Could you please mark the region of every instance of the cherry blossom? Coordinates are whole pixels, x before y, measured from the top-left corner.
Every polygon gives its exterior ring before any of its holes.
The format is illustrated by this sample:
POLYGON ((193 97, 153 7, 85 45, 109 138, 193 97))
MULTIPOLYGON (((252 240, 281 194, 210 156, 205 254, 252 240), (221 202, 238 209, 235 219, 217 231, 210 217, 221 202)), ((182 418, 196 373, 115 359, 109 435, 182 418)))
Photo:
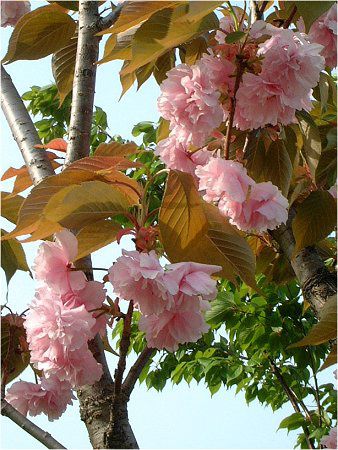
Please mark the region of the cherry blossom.
POLYGON ((309 31, 309 38, 311 42, 317 43, 322 45, 323 47, 321 54, 325 59, 326 65, 331 68, 335 68, 337 65, 337 5, 333 4, 331 8, 314 22, 311 27, 309 31))
POLYGON ((155 154, 159 156, 164 163, 166 164, 167 168, 180 170, 194 175, 197 165, 203 165, 207 163, 211 156, 211 153, 204 149, 193 152, 194 153, 189 152, 184 144, 178 142, 172 133, 168 138, 161 140, 156 147, 155 154))
POLYGON ((49 422, 59 418, 67 408, 67 405, 72 405, 72 400, 75 398, 72 392, 70 384, 66 381, 60 381, 58 378, 54 377, 47 379, 43 377, 40 383, 38 384, 22 381, 15 382, 8 390, 5 399, 15 408, 25 416, 29 413, 30 416, 35 416, 43 413, 47 415, 49 422))
POLYGON ((333 427, 335 428, 332 428, 327 436, 324 436, 321 440, 321 444, 330 449, 337 449, 337 427, 333 427))
POLYGON ((221 158, 212 158, 204 167, 198 166, 195 173, 199 179, 199 191, 205 191, 203 197, 207 202, 218 201, 220 197, 226 195, 228 198, 238 202, 243 202, 247 195, 248 187, 255 182, 248 176, 245 168, 240 163, 233 161, 225 160, 221 158))
POLYGON ((209 303, 200 299, 196 296, 187 296, 180 292, 174 298, 174 302, 169 310, 166 310, 157 315, 153 314, 146 316, 141 316, 139 323, 139 329, 145 332, 148 345, 150 348, 165 349, 171 352, 177 351, 179 344, 190 342, 196 342, 209 328, 205 321, 203 313, 209 307, 209 303))
POLYGON ((279 189, 270 182, 262 182, 251 186, 249 195, 245 202, 240 203, 233 201, 229 201, 227 196, 221 199, 218 205, 220 211, 226 216, 230 218, 230 222, 241 230, 249 232, 254 231, 261 233, 268 229, 273 230, 282 223, 286 222, 288 215, 287 211, 288 203, 287 199, 283 196, 279 189))
POLYGON ((5 27, 10 26, 14 27, 20 18, 25 14, 31 10, 31 6, 29 1, 5 1, 1 0, 1 27, 5 27))
POLYGON ((204 145, 205 141, 209 136, 211 132, 221 124, 224 114, 221 106, 219 102, 219 94, 212 86, 208 72, 203 64, 190 66, 186 64, 180 64, 168 72, 168 77, 163 82, 160 87, 162 92, 158 100, 158 108, 164 119, 169 120, 170 124, 170 128, 178 141, 185 145, 192 144, 199 147, 204 145))
POLYGON ((315 43, 309 43, 305 36, 300 33, 296 33, 291 30, 278 28, 274 33, 272 37, 261 44, 258 52, 258 56, 264 56, 260 76, 263 80, 277 84, 281 87, 281 103, 286 106, 299 110, 303 109, 308 110, 312 109, 311 100, 311 89, 317 85, 320 73, 324 68, 324 59, 320 54, 322 46, 315 43))
POLYGON ((43 242, 39 247, 37 256, 35 259, 33 268, 37 280, 46 284, 54 290, 62 294, 69 292, 69 290, 79 290, 85 288, 86 278, 82 271, 72 271, 72 261, 77 257, 77 239, 69 230, 64 230, 56 234, 55 238, 55 242, 43 242))
POLYGON ((154 250, 148 253, 140 253, 136 251, 129 251, 123 250, 121 255, 109 270, 109 280, 112 284, 116 295, 126 300, 134 300, 135 304, 143 314, 159 313, 165 309, 172 300, 170 294, 177 293, 177 285, 169 278, 164 278, 164 270, 161 266, 154 250))
POLYGON ((241 84, 236 95, 236 105, 234 122, 235 126, 241 130, 256 129, 269 124, 276 125, 279 123, 286 125, 295 122, 295 109, 282 103, 282 99, 283 91, 281 85, 272 81, 267 81, 260 76, 250 73, 245 73, 241 84))
POLYGON ((170 275, 174 278, 177 283, 180 292, 188 296, 200 296, 204 300, 212 300, 216 297, 217 293, 216 281, 209 276, 223 269, 221 266, 204 264, 191 262, 183 262, 181 263, 171 264, 166 266, 166 269, 170 275))

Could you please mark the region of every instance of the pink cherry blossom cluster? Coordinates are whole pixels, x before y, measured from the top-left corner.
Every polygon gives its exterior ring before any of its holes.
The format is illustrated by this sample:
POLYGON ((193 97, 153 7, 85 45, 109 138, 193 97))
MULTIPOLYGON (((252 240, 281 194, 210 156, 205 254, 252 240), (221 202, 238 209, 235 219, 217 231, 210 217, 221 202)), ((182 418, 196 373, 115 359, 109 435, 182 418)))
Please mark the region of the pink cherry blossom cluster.
POLYGON ((14 27, 20 18, 25 14, 31 10, 31 6, 29 1, 5 1, 1 0, 1 27, 5 27, 10 26, 14 27))
POLYGON ((109 279, 113 286, 115 294, 125 300, 133 300, 135 305, 142 314, 139 324, 140 330, 145 332, 149 348, 166 349, 170 351, 176 351, 179 344, 197 341, 208 329, 203 313, 209 306, 208 301, 214 299, 217 293, 216 281, 211 278, 212 274, 221 270, 220 266, 201 264, 190 262, 171 264, 163 268, 154 250, 147 253, 123 250, 123 253, 109 270, 109 279))
POLYGON ((288 216, 287 209, 289 203, 276 186, 269 182, 256 183, 252 178, 248 176, 246 169, 240 163, 219 158, 211 158, 209 162, 204 166, 197 166, 196 173, 199 179, 199 190, 204 192, 203 198, 209 202, 218 202, 218 207, 221 213, 229 218, 231 223, 241 230, 249 232, 256 232, 261 233, 269 229, 274 229, 282 223, 286 222, 288 216))
POLYGON ((323 48, 320 44, 310 43, 306 35, 287 29, 278 28, 261 21, 256 21, 251 30, 251 36, 256 38, 266 34, 272 36, 260 45, 256 56, 263 57, 261 70, 260 74, 245 73, 236 95, 235 125, 241 130, 256 129, 269 124, 273 126, 279 124, 287 125, 295 121, 295 111, 304 109, 308 111, 312 109, 311 98, 312 88, 316 86, 319 80, 319 76, 325 65, 325 60, 320 54, 323 48))
POLYGON ((87 280, 83 271, 74 271, 72 263, 77 255, 77 239, 71 232, 64 230, 56 235, 55 242, 45 242, 40 245, 34 266, 35 276, 42 286, 37 288, 35 297, 31 303, 24 324, 30 351, 30 360, 34 367, 44 373, 40 385, 20 381, 13 384, 9 390, 6 398, 22 413, 34 415, 44 412, 53 420, 62 414, 72 398, 71 389, 87 384, 92 384, 101 378, 102 368, 88 348, 88 343, 97 333, 105 334, 106 320, 103 315, 96 317, 105 297, 105 291, 102 283, 87 280))
POLYGON ((335 3, 331 8, 314 22, 311 27, 309 33, 309 38, 311 42, 321 44, 323 47, 321 54, 325 59, 326 65, 330 68, 335 68, 337 65, 337 4, 335 3))

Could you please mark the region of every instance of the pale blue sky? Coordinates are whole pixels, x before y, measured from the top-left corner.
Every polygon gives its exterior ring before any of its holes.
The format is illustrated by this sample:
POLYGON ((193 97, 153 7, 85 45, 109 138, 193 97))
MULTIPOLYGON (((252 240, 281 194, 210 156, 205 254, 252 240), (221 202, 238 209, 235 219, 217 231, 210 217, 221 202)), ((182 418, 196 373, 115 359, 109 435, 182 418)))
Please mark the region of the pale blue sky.
MULTIPOLYGON (((275 413, 254 401, 247 407, 243 393, 234 396, 235 388, 227 391, 223 387, 212 399, 206 387, 202 384, 191 383, 190 388, 185 384, 173 387, 169 382, 162 393, 147 389, 145 385, 137 385, 132 395, 129 407, 130 420, 139 444, 143 448, 293 448, 295 440, 295 431, 288 435, 284 429, 277 432, 278 425, 283 418, 293 412, 292 408, 288 405, 275 413)), ((134 87, 118 102, 121 90, 118 74, 121 63, 117 61, 100 66, 98 70, 95 103, 107 112, 111 134, 119 134, 126 138, 131 138, 131 129, 137 122, 145 120, 157 121, 156 98, 160 90, 152 77, 137 93, 134 87)), ((44 415, 33 419, 38 425, 52 433, 66 448, 77 449, 90 448, 86 430, 78 415, 78 401, 58 420, 50 424, 44 415)), ((21 95, 33 85, 46 85, 53 81, 50 65, 50 57, 37 62, 31 61, 18 61, 6 67, 21 95)), ((9 292, 9 304, 14 311, 21 313, 33 297, 34 283, 27 274, 19 272, 11 280, 9 292)), ((7 418, 2 418, 1 448, 16 449, 39 449, 43 446, 19 428, 7 418)), ((1 174, 10 166, 17 167, 22 166, 22 159, 3 116, 1 114, 1 174)), ((93 255, 94 266, 107 267, 119 256, 121 249, 116 243, 93 255)), ((33 261, 37 246, 36 242, 24 245, 29 265, 33 261)), ((11 29, 1 29, 2 56, 4 56, 11 29)), ((1 270, 1 291, 3 300, 6 292, 5 278, 1 270)), ((33 382, 31 370, 26 370, 22 375, 22 379, 33 382)), ((115 357, 109 355, 109 361, 112 371, 115 365, 115 357)), ((123 238, 122 246, 130 246, 129 238, 123 238)), ((33 7, 41 6, 47 2, 33 1, 33 7)), ((4 227, 7 231, 13 227, 3 219, 4 227)), ((332 381, 331 371, 326 377, 327 381, 332 381)))

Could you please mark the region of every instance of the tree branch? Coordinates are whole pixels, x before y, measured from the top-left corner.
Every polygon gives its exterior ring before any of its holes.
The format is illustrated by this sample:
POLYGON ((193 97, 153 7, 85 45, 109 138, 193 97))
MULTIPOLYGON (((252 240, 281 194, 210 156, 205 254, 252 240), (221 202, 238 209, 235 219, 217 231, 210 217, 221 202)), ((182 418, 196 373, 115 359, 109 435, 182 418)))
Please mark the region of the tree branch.
POLYGON ((123 384, 122 389, 126 396, 129 398, 132 391, 143 369, 146 365, 153 354, 157 350, 150 348, 146 347, 139 355, 137 359, 133 365, 130 369, 128 375, 127 375, 123 384))
POLYGON ((252 17, 252 23, 254 23, 256 21, 261 19, 263 14, 263 12, 261 12, 259 5, 257 1, 250 0, 250 5, 252 17))
POLYGON ((6 400, 2 399, 1 404, 1 415, 6 416, 14 422, 21 428, 44 445, 46 447, 50 449, 65 449, 65 447, 57 441, 47 432, 43 430, 36 425, 30 420, 23 415, 12 406, 6 400))
POLYGON ((41 143, 39 136, 25 106, 10 76, 6 71, 1 65, 1 106, 14 138, 21 152, 34 186, 46 177, 54 174, 54 171, 48 158, 45 151, 34 148, 34 146, 41 143))
POLYGON ((317 315, 319 315, 320 311, 326 302, 327 298, 337 293, 337 281, 336 276, 327 269, 322 259, 314 247, 307 247, 303 249, 296 255, 294 254, 295 244, 295 239, 292 230, 292 221, 297 211, 291 207, 289 213, 289 217, 287 223, 270 232, 271 235, 278 244, 283 252, 289 260, 302 289, 304 299, 310 303, 317 315))
POLYGON ((98 1, 80 0, 79 5, 79 28, 73 88, 71 113, 68 140, 69 138, 69 142, 66 155, 65 166, 81 158, 88 156, 90 145, 91 129, 94 101, 96 73, 100 38, 95 34, 100 30, 99 26, 100 18, 98 11, 98 1))
MULTIPOLYGON (((298 400, 295 394, 289 387, 280 371, 278 367, 275 363, 272 358, 268 357, 269 360, 272 372, 274 373, 277 379, 281 385, 294 409, 296 413, 301 413, 301 411, 298 404, 298 400)), ((302 427, 305 435, 308 446, 308 448, 313 449, 315 448, 310 438, 309 439, 309 434, 310 434, 307 426, 303 425, 302 427)))
POLYGON ((119 3, 114 10, 105 17, 101 18, 100 19, 98 26, 100 30, 101 31, 107 29, 113 25, 115 23, 119 16, 123 6, 123 3, 119 3))
POLYGON ((129 349, 130 343, 131 326, 133 311, 133 301, 130 301, 127 313, 124 319, 123 330, 119 350, 120 357, 119 358, 117 368, 115 371, 114 388, 114 393, 116 398, 120 394, 122 385, 123 374, 125 370, 126 364, 126 357, 129 349))

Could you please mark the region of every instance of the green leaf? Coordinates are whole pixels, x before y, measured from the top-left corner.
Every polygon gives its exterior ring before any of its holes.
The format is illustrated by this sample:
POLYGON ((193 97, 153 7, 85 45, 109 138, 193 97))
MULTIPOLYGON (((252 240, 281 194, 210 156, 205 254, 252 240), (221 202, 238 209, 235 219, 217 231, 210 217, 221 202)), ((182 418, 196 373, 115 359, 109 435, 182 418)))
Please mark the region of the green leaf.
POLYGON ((2 62, 9 63, 18 60, 33 60, 42 58, 55 52, 68 45, 75 32, 76 26, 75 21, 67 14, 61 11, 59 7, 55 5, 51 5, 38 8, 26 14, 18 21, 10 38, 8 50, 2 62))
POLYGON ((279 429, 283 428, 287 428, 288 430, 289 431, 294 430, 299 428, 303 425, 305 424, 305 420, 304 416, 300 413, 297 412, 289 416, 282 420, 278 428, 279 429))
POLYGON ((296 215, 292 223, 292 227, 296 242, 295 253, 297 253, 303 248, 314 244, 325 238, 334 228, 336 224, 337 208, 336 200, 326 191, 313 191, 299 206, 296 215))
POLYGON ((229 44, 232 44, 237 42, 241 40, 246 34, 245 32, 239 31, 234 31, 236 32, 229 33, 225 38, 225 42, 229 44))
MULTIPOLYGON (((28 272, 30 271, 27 263, 25 254, 21 244, 18 240, 14 239, 9 239, 11 240, 1 241, 1 266, 5 273, 6 277, 7 285, 17 270, 20 270, 28 272)), ((6 230, 1 230, 1 237, 7 234, 6 230)))
POLYGON ((297 6, 298 12, 303 18, 305 24, 306 32, 308 32, 312 24, 323 14, 328 11, 335 2, 333 1, 311 1, 311 8, 306 2, 302 1, 297 1, 293 3, 297 6))
POLYGON ((289 348, 299 347, 309 345, 318 345, 328 341, 332 339, 336 339, 337 335, 337 298, 334 294, 334 296, 329 297, 321 311, 320 317, 320 321, 316 325, 311 328, 309 333, 300 341, 289 346, 289 348))
POLYGON ((229 312, 235 305, 233 295, 232 293, 225 293, 221 292, 218 296, 211 304, 211 309, 206 311, 205 316, 207 322, 212 325, 217 325, 224 322, 229 312))
POLYGON ((53 54, 52 61, 52 70, 54 79, 57 87, 61 105, 68 94, 72 91, 75 67, 75 63, 77 47, 77 38, 73 37, 66 46, 62 48, 53 54))

